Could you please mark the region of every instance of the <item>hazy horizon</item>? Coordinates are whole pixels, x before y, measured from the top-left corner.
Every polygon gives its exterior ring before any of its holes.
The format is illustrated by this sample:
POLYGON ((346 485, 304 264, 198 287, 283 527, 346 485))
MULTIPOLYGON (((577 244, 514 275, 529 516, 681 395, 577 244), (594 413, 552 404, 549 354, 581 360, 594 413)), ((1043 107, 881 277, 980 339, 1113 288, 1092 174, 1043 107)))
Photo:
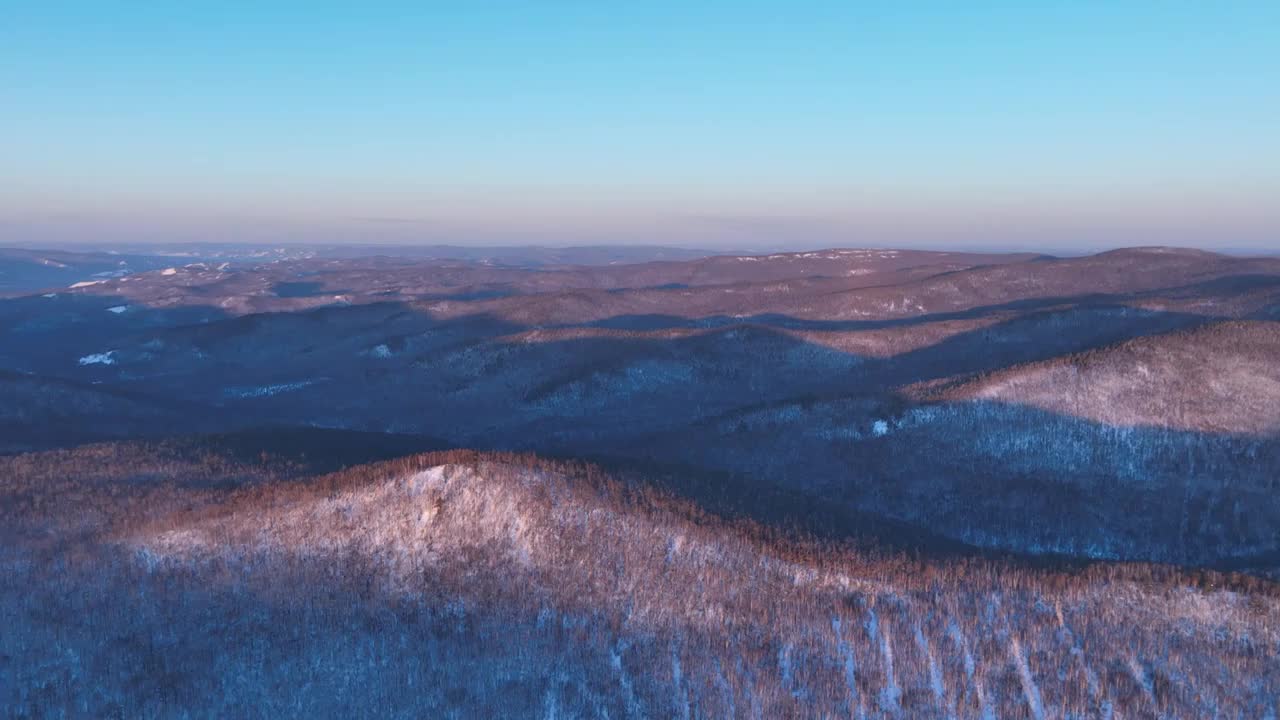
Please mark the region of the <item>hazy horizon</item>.
POLYGON ((397 4, 377 12, 280 3, 252 8, 213 4, 169 8, 71 3, 10 8, 0 32, 0 155, 0 245, 179 242, 549 245, 637 244, 708 248, 883 247, 1077 249, 1154 245, 1267 250, 1280 239, 1280 92, 1280 8, 1257 1, 1215 7, 1164 3, 980 8, 928 3, 911 8, 810 2, 779 9, 760 3, 651 4, 630 8, 500 3, 479 8, 397 4))
POLYGON ((186 251, 225 249, 316 249, 369 250, 372 256, 398 250, 453 248, 470 251, 536 250, 563 251, 601 249, 669 250, 710 255, 763 255, 857 249, 990 254, 1037 254, 1060 257, 1080 257, 1121 250, 1161 249, 1199 251, 1246 257, 1260 257, 1280 254, 1280 247, 1261 246, 1257 247, 1241 246, 1204 247, 1190 244, 1045 245, 926 242, 898 245, 854 244, 752 244, 713 246, 655 242, 576 243, 430 242, 381 242, 375 241, 315 242, 304 239, 267 241, 225 240, 185 240, 167 241, 158 239, 151 241, 61 241, 53 240, 0 244, 0 250, 13 249, 28 251, 97 252, 159 256, 186 251))

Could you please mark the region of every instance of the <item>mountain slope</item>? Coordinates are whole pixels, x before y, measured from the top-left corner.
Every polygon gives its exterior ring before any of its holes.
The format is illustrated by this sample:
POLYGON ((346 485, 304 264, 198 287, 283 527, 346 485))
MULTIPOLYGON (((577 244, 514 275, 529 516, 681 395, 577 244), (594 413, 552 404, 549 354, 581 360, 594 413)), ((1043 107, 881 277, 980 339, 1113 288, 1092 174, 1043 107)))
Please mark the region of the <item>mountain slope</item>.
POLYGON ((1143 337, 1112 346, 1006 369, 940 389, 931 395, 948 400, 971 399, 990 400, 1029 406, 1117 426, 1148 426, 1221 433, 1272 434, 1280 433, 1280 322, 1220 322, 1184 331, 1143 337))
POLYGON ((1280 689, 1280 670, 1271 659, 1280 612, 1276 596, 1258 582, 1137 566, 1110 566, 1069 573, 977 561, 911 561, 781 537, 750 523, 721 521, 679 501, 613 479, 589 465, 457 452, 415 456, 314 478, 208 487, 207 482, 172 486, 170 498, 203 496, 204 502, 148 502, 106 523, 74 553, 54 556, 10 544, 2 598, 25 631, 0 638, 15 679, 0 695, 10 712, 70 703, 110 703, 126 715, 168 713, 194 697, 219 713, 277 713, 302 708, 321 715, 592 716, 948 716, 1259 715, 1280 689), (54 645, 77 652, 92 669, 93 684, 48 681, 54 645), (55 557, 85 557, 85 563, 53 572, 55 557), (68 577, 75 578, 77 593, 57 593, 68 577))

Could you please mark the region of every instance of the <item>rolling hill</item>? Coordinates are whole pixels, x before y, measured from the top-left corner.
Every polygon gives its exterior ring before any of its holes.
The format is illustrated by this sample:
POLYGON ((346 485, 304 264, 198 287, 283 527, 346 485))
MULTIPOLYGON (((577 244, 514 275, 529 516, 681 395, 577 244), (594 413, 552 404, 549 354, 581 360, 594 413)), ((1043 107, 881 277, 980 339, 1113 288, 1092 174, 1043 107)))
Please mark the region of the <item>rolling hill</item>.
POLYGON ((6 513, 23 528, 54 527, 62 513, 90 513, 54 550, 32 543, 9 547, 3 594, 6 611, 24 630, 5 634, 0 649, 15 680, 0 698, 19 712, 98 704, 128 715, 169 714, 193 699, 217 714, 311 712, 390 716, 523 714, 519 708, 577 716, 899 716, 980 717, 1262 715, 1272 707, 1280 676, 1272 657, 1280 608, 1273 586, 1243 577, 1124 565, 1047 569, 1021 561, 927 555, 916 558, 780 534, 748 520, 720 518, 631 477, 618 478, 590 465, 465 452, 416 455, 316 476, 282 456, 255 461, 196 443, 177 446, 101 446, 5 466, 6 513), (165 482, 124 492, 111 472, 162 466, 165 482), (27 475, 73 471, 87 464, 101 466, 97 479, 52 483, 27 475), (86 675, 60 675, 56 652, 73 653, 86 675))

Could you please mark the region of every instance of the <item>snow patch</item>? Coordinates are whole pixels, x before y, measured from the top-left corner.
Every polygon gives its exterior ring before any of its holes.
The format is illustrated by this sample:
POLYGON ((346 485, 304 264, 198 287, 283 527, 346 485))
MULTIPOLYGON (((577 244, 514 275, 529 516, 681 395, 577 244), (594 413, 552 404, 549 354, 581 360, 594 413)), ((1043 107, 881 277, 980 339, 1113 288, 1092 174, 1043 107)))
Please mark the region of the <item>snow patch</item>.
POLYGON ((1032 716, 1036 720, 1044 720, 1045 715, 1040 691, 1030 670, 1026 656, 1021 647, 1017 637, 1011 637, 1010 642, 1010 653, 1024 692, 1024 696, 1032 716))
POLYGON ((48 293, 42 295, 43 298, 52 299, 58 297, 57 293, 48 293))
POLYGON ((371 353, 374 357, 381 358, 390 358, 393 354, 390 348, 387 344, 379 344, 372 349, 371 353))
POLYGON ((317 380, 306 380, 288 383, 282 383, 256 387, 242 388, 229 388, 224 391, 227 395, 243 398, 268 397, 285 392, 295 391, 306 387, 315 384, 317 380))
POLYGON ((174 275, 178 272, 177 268, 171 267, 162 270, 160 274, 166 276, 170 276, 174 275))
POLYGON ((91 281, 83 281, 74 283, 67 287, 71 288, 69 289, 74 289, 88 287, 101 284, 107 281, 103 280, 93 280, 91 281))
POLYGON ((127 310, 128 306, 126 305, 120 305, 107 308, 106 311, 111 313, 118 314, 122 314, 127 310))
POLYGON ((106 365, 112 365, 116 363, 114 349, 103 353, 95 353, 80 357, 78 363, 82 366, 86 366, 99 364, 106 365))
POLYGON ((882 437, 888 434, 890 430, 888 422, 884 420, 875 420, 872 426, 872 434, 877 437, 882 437))

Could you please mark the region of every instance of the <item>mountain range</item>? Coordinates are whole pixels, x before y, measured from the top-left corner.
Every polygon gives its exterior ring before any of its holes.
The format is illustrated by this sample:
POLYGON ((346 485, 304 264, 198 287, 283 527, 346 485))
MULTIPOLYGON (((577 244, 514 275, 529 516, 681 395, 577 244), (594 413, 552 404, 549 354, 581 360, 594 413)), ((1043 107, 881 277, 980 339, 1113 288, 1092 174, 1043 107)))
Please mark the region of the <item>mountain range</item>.
POLYGON ((133 256, 111 271, 102 256, 0 250, 10 292, 0 305, 0 511, 4 516, 0 601, 17 632, 0 635, 0 705, 11 715, 221 716, 588 717, 1274 717, 1280 682, 1280 260, 1151 246, 1078 257, 843 248, 755 255, 645 249, 340 251, 133 256))

